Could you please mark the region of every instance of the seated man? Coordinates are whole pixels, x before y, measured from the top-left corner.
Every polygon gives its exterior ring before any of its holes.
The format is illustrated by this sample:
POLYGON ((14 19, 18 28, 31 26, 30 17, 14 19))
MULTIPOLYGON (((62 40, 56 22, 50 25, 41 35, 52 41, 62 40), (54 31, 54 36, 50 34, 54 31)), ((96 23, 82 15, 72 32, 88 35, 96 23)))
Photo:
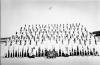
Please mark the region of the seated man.
POLYGON ((55 50, 50 50, 46 52, 47 56, 47 58, 55 58, 57 54, 55 50))

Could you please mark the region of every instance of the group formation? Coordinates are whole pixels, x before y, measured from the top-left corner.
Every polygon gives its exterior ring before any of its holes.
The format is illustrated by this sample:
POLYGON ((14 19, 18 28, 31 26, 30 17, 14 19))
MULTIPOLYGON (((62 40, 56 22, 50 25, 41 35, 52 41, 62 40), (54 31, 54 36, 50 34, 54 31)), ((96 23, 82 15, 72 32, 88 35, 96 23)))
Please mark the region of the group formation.
POLYGON ((100 46, 97 44, 96 37, 87 30, 86 27, 85 27, 79 23, 73 23, 71 24, 43 24, 27 25, 26 24, 22 27, 20 27, 19 31, 17 31, 14 35, 13 34, 4 46, 6 50, 5 49, 4 56, 5 57, 27 57, 31 58, 38 57, 45 57, 49 58, 54 57, 60 57, 77 56, 99 56, 99 50, 98 50, 100 46))

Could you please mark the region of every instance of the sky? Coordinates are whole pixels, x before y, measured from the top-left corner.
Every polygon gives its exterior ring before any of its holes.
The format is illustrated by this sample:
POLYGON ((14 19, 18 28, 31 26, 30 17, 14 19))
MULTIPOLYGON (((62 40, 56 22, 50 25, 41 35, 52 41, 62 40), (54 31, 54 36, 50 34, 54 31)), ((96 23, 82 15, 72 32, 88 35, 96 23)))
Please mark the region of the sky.
POLYGON ((100 30, 100 26, 99 28, 100 23, 99 20, 100 22, 99 16, 100 18, 100 1, 98 0, 80 0, 82 1, 78 0, 1 0, 1 37, 8 37, 15 34, 15 32, 19 30, 20 27, 25 25, 26 24, 60 24, 75 23, 79 23, 79 22, 86 27, 87 27, 87 28, 90 32, 100 30))

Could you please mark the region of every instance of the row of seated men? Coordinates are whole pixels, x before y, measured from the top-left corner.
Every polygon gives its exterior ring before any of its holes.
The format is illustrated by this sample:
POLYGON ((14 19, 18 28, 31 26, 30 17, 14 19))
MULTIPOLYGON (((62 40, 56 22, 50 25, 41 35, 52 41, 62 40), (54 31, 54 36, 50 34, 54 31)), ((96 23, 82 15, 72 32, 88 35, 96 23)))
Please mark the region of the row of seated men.
MULTIPOLYGON (((29 49, 29 53, 33 52, 32 51, 32 47, 33 49, 35 46, 34 52, 34 54, 36 54, 35 52, 38 51, 38 47, 41 46, 43 51, 44 48, 44 51, 46 47, 50 47, 54 46, 56 51, 59 51, 60 47, 62 51, 65 51, 64 53, 66 52, 71 52, 72 48, 73 49, 77 51, 79 52, 80 50, 81 53, 83 48, 84 50, 84 54, 86 50, 86 52, 88 52, 88 48, 94 53, 98 53, 99 52, 94 52, 93 49, 95 49, 95 51, 98 51, 98 46, 96 42, 95 37, 89 33, 86 29, 87 28, 82 26, 84 25, 80 25, 80 22, 79 24, 78 23, 74 24, 58 24, 42 25, 36 25, 32 26, 34 25, 30 26, 29 24, 28 28, 25 24, 25 26, 20 28, 19 32, 15 32, 17 33, 14 35, 13 34, 10 40, 9 40, 5 46, 6 46, 9 51, 9 52, 7 50, 6 53, 9 53, 5 55, 9 55, 7 56, 11 55, 9 54, 11 52, 12 55, 14 49, 14 54, 18 53, 17 55, 18 55, 20 50, 20 53, 23 53, 23 51, 27 52, 27 49, 29 49), (66 47, 69 49, 66 51, 65 52, 66 48, 65 47, 66 47), (79 49, 79 51, 77 50, 77 46, 79 49)), ((67 54, 70 55, 69 53, 67 54)), ((96 54, 92 54, 94 55, 96 54)))

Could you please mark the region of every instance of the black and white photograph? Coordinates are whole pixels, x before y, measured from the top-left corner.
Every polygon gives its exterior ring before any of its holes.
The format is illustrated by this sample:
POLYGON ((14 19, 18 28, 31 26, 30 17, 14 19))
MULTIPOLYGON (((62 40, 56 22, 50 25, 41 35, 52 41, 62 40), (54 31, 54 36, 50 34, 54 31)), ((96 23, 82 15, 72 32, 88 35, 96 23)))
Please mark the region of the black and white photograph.
POLYGON ((0 9, 1 10, 0 17, 0 65, 100 65, 100 0, 1 0, 0 9))

